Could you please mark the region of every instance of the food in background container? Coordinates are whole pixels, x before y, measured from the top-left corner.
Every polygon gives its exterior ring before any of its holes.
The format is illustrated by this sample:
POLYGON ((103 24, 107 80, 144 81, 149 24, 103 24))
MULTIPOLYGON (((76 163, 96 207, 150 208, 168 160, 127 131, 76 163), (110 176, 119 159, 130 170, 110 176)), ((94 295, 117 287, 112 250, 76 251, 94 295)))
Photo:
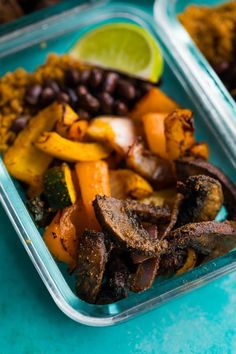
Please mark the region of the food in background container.
POLYGON ((46 7, 54 5, 60 2, 62 0, 38 0, 34 1, 22 0, 10 0, 6 1, 4 0, 0 0, 0 24, 7 23, 12 21, 24 15, 38 10, 46 7))
POLYGON ((180 20, 187 30, 199 48, 213 67, 235 100, 236 100, 236 1, 234 0, 215 7, 211 7, 192 5, 186 8, 184 12, 178 16, 180 20))
MULTIPOLYGON (((109 68, 95 66, 89 59, 101 57, 95 46, 86 51, 87 63, 82 62, 79 56, 80 41, 73 49, 74 56, 66 55, 61 56, 51 55, 46 63, 31 74, 19 69, 14 73, 8 73, 0 80, 1 98, 1 146, 4 153, 4 162, 10 174, 24 184, 31 214, 38 226, 45 228, 43 238, 49 250, 56 259, 67 264, 70 272, 76 271, 76 292, 80 298, 90 303, 101 304, 114 302, 128 296, 129 291, 139 292, 150 288, 158 275, 171 275, 180 274, 207 260, 223 255, 236 246, 236 187, 219 169, 207 162, 208 150, 206 143, 196 143, 194 133, 194 116, 192 111, 182 107, 162 91, 159 79, 162 68, 161 53, 152 40, 145 46, 151 50, 145 57, 145 70, 140 72, 140 66, 133 66, 132 75, 127 73, 128 68, 118 61, 112 70, 112 55, 119 55, 119 41, 115 42, 109 61, 109 68), (216 222, 215 219, 223 204, 227 210, 229 221, 216 222), (154 73, 153 63, 161 66, 157 68, 158 75, 154 73)), ((118 29, 126 32, 127 42, 134 40, 133 35, 141 32, 131 26, 119 24, 118 29)), ((130 52, 128 59, 130 63, 141 55, 139 45, 133 45, 133 60, 130 52)), ((84 48, 88 48, 86 42, 91 40, 89 33, 81 42, 84 48)), ((151 36, 141 33, 143 41, 149 42, 151 36)), ((123 46, 121 50, 121 57, 125 55, 123 46)))
POLYGON ((11 0, 7 1, 3 0, 0 0, 0 24, 9 22, 14 20, 24 15, 24 12, 19 3, 17 0, 11 0))

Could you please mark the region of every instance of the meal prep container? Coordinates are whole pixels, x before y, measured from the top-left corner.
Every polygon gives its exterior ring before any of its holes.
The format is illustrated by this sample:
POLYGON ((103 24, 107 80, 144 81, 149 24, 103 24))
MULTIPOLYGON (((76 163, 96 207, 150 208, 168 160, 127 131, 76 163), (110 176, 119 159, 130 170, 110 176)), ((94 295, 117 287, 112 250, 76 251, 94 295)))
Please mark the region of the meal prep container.
MULTIPOLYGON (((191 108, 195 114, 197 140, 207 140, 211 151, 211 161, 222 168, 225 173, 235 181, 236 171, 234 145, 236 141, 236 134, 234 130, 227 136, 225 127, 230 130, 229 122, 233 125, 230 115, 226 117, 223 115, 216 118, 216 112, 212 108, 213 98, 223 103, 225 98, 224 93, 219 90, 214 89, 212 95, 216 94, 210 101, 190 71, 186 73, 179 70, 179 56, 177 52, 172 52, 172 45, 169 52, 166 36, 162 37, 163 32, 150 16, 134 7, 123 4, 112 5, 108 3, 88 6, 84 8, 78 7, 57 16, 51 20, 32 26, 30 31, 25 30, 11 41, 5 44, 0 50, 0 76, 8 71, 12 71, 21 66, 31 71, 44 62, 49 52, 64 53, 87 31, 103 24, 120 21, 126 21, 134 23, 147 29, 161 45, 166 63, 164 72, 162 89, 179 102, 182 106, 191 108)), ((18 183, 11 179, 0 158, 0 199, 26 250, 51 295, 60 309, 71 318, 81 323, 93 326, 104 326, 116 324, 164 303, 176 296, 236 269, 236 250, 226 255, 201 266, 180 276, 167 279, 157 279, 153 287, 148 291, 138 294, 131 294, 128 298, 113 304, 105 305, 91 305, 80 300, 74 293, 74 277, 68 275, 63 266, 56 263, 45 245, 40 233, 30 216, 24 204, 24 197, 18 183)), ((225 106, 230 104, 225 101, 225 106)))
MULTIPOLYGON (((21 17, 8 23, 4 24, 0 24, 0 38, 10 33, 14 36, 17 31, 23 28, 40 21, 44 19, 48 19, 49 17, 54 16, 63 12, 78 5, 83 3, 84 6, 84 2, 80 0, 64 0, 57 4, 24 15, 21 17)), ((93 2, 93 0, 88 0, 87 3, 89 4, 93 2)), ((7 41, 7 38, 3 39, 7 41)))
POLYGON ((215 128, 221 132, 224 136, 225 150, 229 144, 231 139, 236 147, 235 133, 236 131, 236 103, 226 88, 204 56, 197 47, 188 33, 178 19, 178 14, 184 12, 185 8, 191 5, 204 6, 217 6, 230 1, 228 0, 172 0, 168 1, 164 0, 156 0, 154 7, 154 16, 158 29, 158 33, 166 43, 170 55, 175 57, 177 64, 178 71, 190 79, 194 82, 194 92, 201 91, 200 102, 204 103, 205 99, 209 101, 208 106, 214 118, 214 122, 215 128))

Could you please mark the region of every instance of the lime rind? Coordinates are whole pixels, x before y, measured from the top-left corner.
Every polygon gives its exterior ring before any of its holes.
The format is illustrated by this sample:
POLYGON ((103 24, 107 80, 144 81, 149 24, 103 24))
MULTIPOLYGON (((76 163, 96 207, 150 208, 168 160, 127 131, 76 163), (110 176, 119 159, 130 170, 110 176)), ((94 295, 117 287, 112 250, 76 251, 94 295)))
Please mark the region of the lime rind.
POLYGON ((128 23, 115 23, 102 26, 85 34, 74 46, 71 50, 70 53, 79 59, 93 65, 104 67, 127 73, 137 77, 155 82, 159 79, 163 71, 163 59, 161 51, 158 45, 152 36, 144 29, 136 25, 128 23))

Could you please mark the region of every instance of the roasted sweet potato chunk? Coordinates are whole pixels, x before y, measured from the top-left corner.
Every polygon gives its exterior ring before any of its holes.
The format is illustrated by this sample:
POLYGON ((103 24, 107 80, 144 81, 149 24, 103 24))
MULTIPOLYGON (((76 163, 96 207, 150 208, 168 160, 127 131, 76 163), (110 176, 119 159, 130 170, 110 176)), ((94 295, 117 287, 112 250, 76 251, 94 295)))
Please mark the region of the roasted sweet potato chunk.
POLYGON ((220 169, 208 162, 200 159, 194 160, 190 158, 183 158, 183 159, 176 161, 176 171, 178 180, 184 181, 186 179, 190 176, 202 174, 214 178, 220 182, 223 190, 224 198, 224 205, 226 206, 228 213, 228 219, 236 220, 236 187, 224 173, 220 169))
POLYGON ((102 283, 103 276, 105 269, 105 265, 107 261, 107 252, 106 250, 104 234, 88 230, 86 230, 83 234, 80 239, 78 250, 77 276, 76 291, 78 295, 81 299, 86 301, 90 303, 94 303, 100 290, 102 283))
POLYGON ((178 109, 168 115, 165 119, 166 148, 169 159, 174 160, 178 159, 185 154, 185 151, 189 149, 193 145, 195 141, 194 137, 193 114, 191 110, 185 109, 178 109))

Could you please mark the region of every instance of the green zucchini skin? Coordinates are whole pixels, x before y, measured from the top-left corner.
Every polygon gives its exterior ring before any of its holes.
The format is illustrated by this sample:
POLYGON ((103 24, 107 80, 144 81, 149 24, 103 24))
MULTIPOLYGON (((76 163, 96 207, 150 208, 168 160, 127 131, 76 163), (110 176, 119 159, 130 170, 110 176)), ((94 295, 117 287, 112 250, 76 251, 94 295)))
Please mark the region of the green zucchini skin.
POLYGON ((62 164, 61 166, 59 166, 53 167, 47 170, 44 175, 44 191, 49 203, 51 208, 55 210, 61 209, 71 205, 72 203, 67 185, 66 182, 64 169, 62 164))

